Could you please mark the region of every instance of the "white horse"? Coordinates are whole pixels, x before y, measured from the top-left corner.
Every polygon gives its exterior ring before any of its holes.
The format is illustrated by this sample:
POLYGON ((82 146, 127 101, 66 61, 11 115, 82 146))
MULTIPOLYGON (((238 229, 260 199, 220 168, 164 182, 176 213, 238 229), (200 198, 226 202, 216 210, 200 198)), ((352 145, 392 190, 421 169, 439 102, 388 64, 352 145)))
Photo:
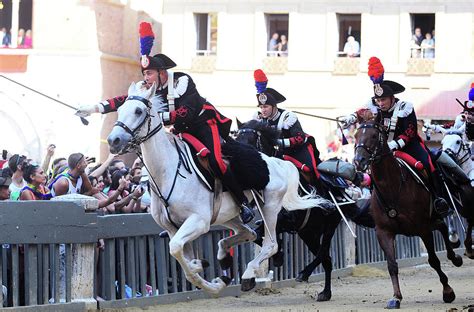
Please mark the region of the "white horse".
MULTIPOLYGON (((128 91, 129 98, 118 110, 118 119, 108 138, 111 152, 116 153, 122 151, 131 143, 140 144, 145 165, 148 169, 153 191, 151 195, 151 213, 155 221, 169 233, 170 239, 169 247, 170 253, 182 266, 187 280, 197 287, 214 294, 218 293, 231 281, 226 276, 219 277, 209 282, 199 275, 208 261, 195 259, 191 242, 210 230, 213 208, 214 194, 199 179, 196 174, 180 169, 180 157, 178 149, 184 150, 183 143, 178 137, 165 131, 159 112, 162 111, 163 101, 154 97, 154 104, 149 101, 156 91, 155 84, 148 90, 138 87, 133 82, 128 91)), ((287 210, 305 209, 319 206, 325 200, 311 196, 299 197, 298 192, 299 175, 296 168, 291 163, 275 158, 261 154, 269 170, 269 181, 263 191, 265 203, 262 208, 264 220, 267 224, 264 241, 259 255, 249 263, 242 277, 242 290, 251 290, 255 285, 255 276, 260 264, 277 252, 276 234, 275 230, 278 213, 284 205, 287 210)), ((218 252, 217 257, 221 264, 229 262, 229 249, 236 244, 255 240, 256 233, 239 220, 239 208, 228 192, 223 192, 219 213, 213 224, 224 226, 235 231, 235 235, 223 239, 218 242, 218 252)), ((250 191, 246 191, 246 196, 250 197, 250 191)))
POLYGON ((445 129, 438 125, 431 125, 429 124, 425 125, 426 128, 443 134, 442 145, 442 150, 452 157, 454 161, 458 164, 471 181, 471 186, 474 186, 474 163, 471 158, 470 148, 470 144, 465 134, 465 122, 462 121, 460 115, 456 119, 455 124, 450 129, 445 129))

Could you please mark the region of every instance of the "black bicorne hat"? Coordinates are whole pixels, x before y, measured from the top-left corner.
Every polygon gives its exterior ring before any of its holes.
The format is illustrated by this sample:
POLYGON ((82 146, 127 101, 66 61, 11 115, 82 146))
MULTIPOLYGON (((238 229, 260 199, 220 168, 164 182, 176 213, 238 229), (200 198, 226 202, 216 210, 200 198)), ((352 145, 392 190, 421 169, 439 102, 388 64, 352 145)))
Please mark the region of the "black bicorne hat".
POLYGON ((177 65, 169 57, 164 54, 157 54, 152 57, 147 55, 142 55, 141 62, 142 72, 147 69, 166 70, 174 67, 177 65))
POLYGON ((388 80, 385 80, 379 84, 375 84, 374 87, 374 99, 393 96, 393 95, 404 92, 406 88, 402 85, 396 82, 388 80))
POLYGON ((261 105, 267 105, 276 106, 277 104, 282 102, 286 100, 286 98, 277 91, 271 88, 266 88, 266 90, 256 95, 257 97, 258 102, 258 106, 261 105))

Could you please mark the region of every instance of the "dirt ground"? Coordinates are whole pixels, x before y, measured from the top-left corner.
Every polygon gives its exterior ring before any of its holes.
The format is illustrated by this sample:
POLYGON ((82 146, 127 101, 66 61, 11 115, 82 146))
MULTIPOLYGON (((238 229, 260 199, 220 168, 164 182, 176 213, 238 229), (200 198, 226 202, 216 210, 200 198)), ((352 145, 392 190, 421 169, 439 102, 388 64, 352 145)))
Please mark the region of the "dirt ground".
MULTIPOLYGON (((213 299, 194 300, 175 304, 154 306, 145 309, 149 311, 191 311, 195 312, 200 311, 237 311, 241 312, 260 311, 300 312, 305 311, 352 311, 383 310, 387 301, 392 295, 392 289, 390 279, 384 270, 370 268, 366 270, 357 270, 353 276, 341 278, 333 278, 332 299, 327 302, 315 302, 315 296, 323 287, 323 282, 298 284, 295 288, 263 289, 244 294, 240 297, 228 297, 213 299)), ((426 264, 415 267, 400 269, 400 287, 404 297, 401 304, 401 309, 411 311, 474 311, 474 261, 463 257, 464 263, 461 268, 455 268, 450 262, 442 262, 443 271, 448 275, 449 282, 456 294, 456 300, 451 304, 445 304, 442 300, 442 287, 435 271, 426 264)), ((143 310, 130 308, 125 311, 130 312, 143 310)))

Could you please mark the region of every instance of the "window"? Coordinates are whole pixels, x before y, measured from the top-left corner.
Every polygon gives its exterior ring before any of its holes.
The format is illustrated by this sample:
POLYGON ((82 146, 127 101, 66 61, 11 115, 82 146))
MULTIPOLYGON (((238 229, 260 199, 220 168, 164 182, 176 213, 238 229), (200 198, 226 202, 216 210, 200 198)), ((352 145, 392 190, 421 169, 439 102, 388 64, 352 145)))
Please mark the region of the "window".
POLYGON ((215 55, 217 50, 217 13, 195 13, 196 33, 197 37, 196 48, 196 55, 215 55))
POLYGON ((411 21, 412 37, 410 43, 411 54, 411 58, 435 58, 435 14, 411 14, 411 21))
POLYGON ((32 0, 20 0, 18 10, 14 8, 12 0, 0 0, 0 46, 5 47, 32 48, 32 36, 31 32, 32 26, 32 0), (17 21, 18 23, 18 29, 12 29, 12 25, 17 21), (12 40, 12 36, 18 39, 16 40, 12 40))
POLYGON ((360 57, 361 39, 361 14, 337 14, 338 27, 339 35, 339 45, 338 56, 351 57, 360 57))
POLYGON ((289 14, 265 14, 266 21, 267 33, 267 56, 280 56, 284 57, 288 56, 288 43, 289 21, 289 14))

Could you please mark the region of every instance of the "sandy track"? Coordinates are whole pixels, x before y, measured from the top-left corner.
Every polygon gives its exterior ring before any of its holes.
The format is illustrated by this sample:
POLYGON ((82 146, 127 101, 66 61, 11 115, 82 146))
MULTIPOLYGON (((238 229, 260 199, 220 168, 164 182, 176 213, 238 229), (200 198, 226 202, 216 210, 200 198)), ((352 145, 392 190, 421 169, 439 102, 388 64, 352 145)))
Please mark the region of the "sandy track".
MULTIPOLYGON (((331 302, 316 302, 314 298, 317 291, 321 291, 323 287, 323 282, 297 284, 296 287, 267 290, 260 290, 244 294, 240 297, 227 297, 215 299, 205 299, 166 305, 160 305, 147 308, 148 311, 237 311, 241 312, 254 311, 283 311, 287 312, 300 311, 352 311, 383 310, 387 300, 392 296, 392 289, 390 279, 385 271, 370 269, 367 275, 362 272, 362 277, 333 278, 333 290, 331 302)), ((449 262, 442 262, 443 271, 448 275, 449 281, 456 294, 456 300, 451 304, 445 304, 442 300, 442 287, 435 271, 426 264, 415 267, 400 269, 400 285, 404 298, 402 302, 402 310, 417 311, 422 310, 457 311, 467 308, 470 304, 474 312, 474 261, 463 257, 464 265, 460 268, 456 268, 449 262)), ((142 310, 133 308, 123 310, 129 312, 142 310)))

